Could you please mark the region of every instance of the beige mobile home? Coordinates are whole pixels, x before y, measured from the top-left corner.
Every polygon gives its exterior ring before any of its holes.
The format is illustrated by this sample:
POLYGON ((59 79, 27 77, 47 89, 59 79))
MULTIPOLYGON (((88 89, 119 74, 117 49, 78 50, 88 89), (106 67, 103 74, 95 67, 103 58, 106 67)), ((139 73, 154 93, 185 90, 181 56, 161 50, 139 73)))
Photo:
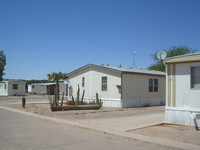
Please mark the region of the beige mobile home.
POLYGON ((184 55, 170 58, 166 59, 165 60, 167 74, 166 81, 166 101, 165 122, 167 123, 178 124, 189 125, 194 126, 194 119, 196 119, 197 123, 200 123, 200 121, 197 116, 199 116, 200 110, 200 54, 192 54, 188 55, 184 55))
POLYGON ((0 96, 21 96, 25 95, 26 88, 25 87, 26 82, 22 81, 18 81, 12 80, 10 81, 1 81, 0 84, 0 96))
POLYGON ((85 89, 85 100, 88 101, 95 100, 96 91, 99 95, 99 96, 103 102, 103 106, 123 108, 124 107, 137 107, 144 106, 161 105, 165 105, 165 73, 162 72, 146 70, 133 68, 115 67, 107 65, 99 65, 89 64, 82 67, 68 74, 69 84, 69 88, 68 92, 69 97, 73 96, 76 97, 77 90, 79 85, 81 93, 85 89))

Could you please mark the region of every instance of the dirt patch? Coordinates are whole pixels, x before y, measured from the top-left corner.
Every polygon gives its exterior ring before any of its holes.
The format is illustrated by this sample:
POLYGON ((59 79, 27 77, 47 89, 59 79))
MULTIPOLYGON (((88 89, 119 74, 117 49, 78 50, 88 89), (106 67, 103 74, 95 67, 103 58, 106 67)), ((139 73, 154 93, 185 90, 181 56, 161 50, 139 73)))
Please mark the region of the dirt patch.
POLYGON ((164 107, 162 106, 150 107, 130 108, 113 108, 103 107, 98 110, 76 110, 64 111, 52 112, 50 109, 50 105, 48 104, 30 104, 30 103, 25 105, 27 106, 24 108, 23 109, 21 104, 13 104, 7 105, 7 107, 11 107, 17 109, 42 115, 48 116, 65 119, 70 120, 80 120, 91 119, 110 118, 128 116, 136 116, 145 114, 163 112, 164 114, 164 107))
POLYGON ((179 125, 161 124, 163 125, 159 125, 136 130, 130 131, 132 133, 144 135, 152 137, 168 139, 169 140, 173 140, 185 143, 195 144, 196 145, 200 145, 200 131, 196 131, 195 127, 194 127, 179 125))

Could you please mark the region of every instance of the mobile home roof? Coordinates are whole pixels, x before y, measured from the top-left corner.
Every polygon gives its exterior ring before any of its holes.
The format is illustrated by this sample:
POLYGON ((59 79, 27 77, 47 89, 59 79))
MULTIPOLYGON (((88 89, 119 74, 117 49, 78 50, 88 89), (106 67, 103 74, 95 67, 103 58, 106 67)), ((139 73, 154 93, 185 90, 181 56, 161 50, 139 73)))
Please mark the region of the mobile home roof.
POLYGON ((200 53, 195 53, 193 54, 189 54, 176 56, 174 57, 166 58, 164 61, 165 64, 174 63, 182 63, 191 62, 195 62, 200 61, 200 53))
POLYGON ((118 66, 102 65, 89 64, 87 65, 86 65, 80 68, 69 73, 68 76, 70 76, 70 75, 79 71, 85 69, 89 67, 93 67, 100 68, 110 69, 110 70, 122 73, 130 73, 143 74, 158 75, 165 76, 165 73, 160 71, 156 71, 144 69, 134 68, 129 68, 118 66))

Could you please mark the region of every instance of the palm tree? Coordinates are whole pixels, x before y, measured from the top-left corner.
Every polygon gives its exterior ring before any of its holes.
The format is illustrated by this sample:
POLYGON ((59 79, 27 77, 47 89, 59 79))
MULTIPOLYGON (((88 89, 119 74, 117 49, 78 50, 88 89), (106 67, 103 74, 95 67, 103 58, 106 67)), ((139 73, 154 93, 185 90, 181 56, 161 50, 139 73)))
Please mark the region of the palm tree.
POLYGON ((68 78, 68 76, 66 74, 59 72, 58 73, 54 72, 53 73, 47 74, 49 80, 54 81, 56 81, 56 100, 59 100, 59 80, 63 79, 64 80, 68 78))

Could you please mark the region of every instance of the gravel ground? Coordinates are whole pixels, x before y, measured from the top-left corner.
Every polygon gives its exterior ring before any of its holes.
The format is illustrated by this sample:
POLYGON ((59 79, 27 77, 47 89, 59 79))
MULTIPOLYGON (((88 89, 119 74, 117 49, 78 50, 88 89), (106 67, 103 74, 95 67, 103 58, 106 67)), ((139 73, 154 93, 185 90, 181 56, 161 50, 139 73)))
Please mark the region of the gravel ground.
POLYGON ((132 116, 141 115, 149 113, 163 112, 164 114, 164 108, 163 106, 151 107, 133 108, 113 108, 103 107, 98 110, 76 110, 64 111, 60 111, 52 112, 50 109, 50 105, 48 104, 26 104, 26 107, 24 108, 23 109, 21 104, 9 104, 11 105, 7 105, 7 107, 10 107, 38 114, 48 116, 65 119, 70 120, 80 120, 91 119, 110 118, 128 116, 132 116))

